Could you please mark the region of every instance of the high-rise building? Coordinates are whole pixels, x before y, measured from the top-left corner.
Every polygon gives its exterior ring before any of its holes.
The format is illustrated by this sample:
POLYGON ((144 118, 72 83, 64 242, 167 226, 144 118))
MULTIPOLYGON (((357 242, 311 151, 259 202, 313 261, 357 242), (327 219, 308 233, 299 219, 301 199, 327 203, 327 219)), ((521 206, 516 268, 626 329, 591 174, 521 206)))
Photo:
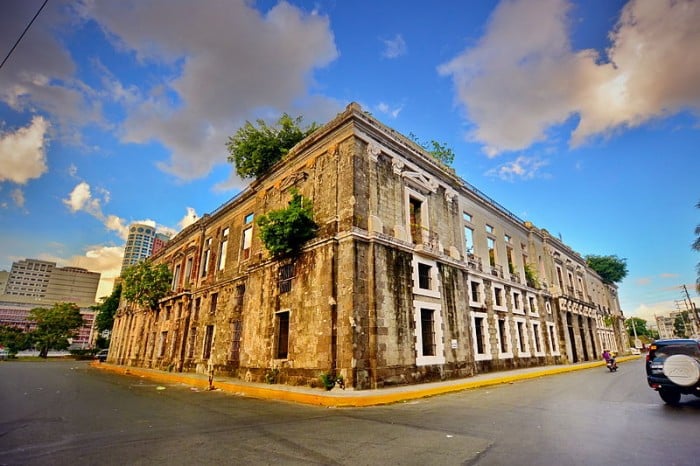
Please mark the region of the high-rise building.
POLYGON ((157 254, 166 245, 170 238, 167 234, 161 233, 156 233, 153 244, 151 255, 157 254))
POLYGON ((152 225, 134 223, 130 225, 127 241, 124 252, 124 256, 120 274, 121 276, 127 268, 149 257, 153 249, 154 242, 156 235, 156 230, 152 225))
POLYGON ((26 259, 13 263, 6 283, 4 293, 9 296, 41 300, 49 302, 71 302, 83 304, 94 303, 101 273, 92 272, 82 268, 74 267, 57 267, 55 262, 32 259, 26 259))
POLYGON ((94 305, 100 278, 100 273, 76 267, 57 267, 55 262, 32 259, 26 259, 12 263, 11 272, 0 272, 0 277, 5 283, 0 289, 4 293, 0 293, 0 325, 13 326, 30 332, 36 325, 30 318, 31 309, 38 307, 50 307, 57 302, 70 302, 79 306, 84 322, 77 335, 72 340, 72 346, 78 348, 88 347, 91 343, 91 337, 95 313, 90 307, 94 305))

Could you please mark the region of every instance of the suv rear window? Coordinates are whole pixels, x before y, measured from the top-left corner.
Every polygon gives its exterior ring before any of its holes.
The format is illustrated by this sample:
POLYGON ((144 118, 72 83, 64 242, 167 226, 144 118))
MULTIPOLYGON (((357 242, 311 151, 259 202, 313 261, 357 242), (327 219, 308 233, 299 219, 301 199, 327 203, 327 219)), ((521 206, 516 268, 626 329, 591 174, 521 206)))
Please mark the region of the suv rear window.
POLYGON ((657 349, 650 355, 650 359, 665 359, 669 356, 677 354, 683 354, 697 358, 700 358, 700 348, 697 342, 672 342, 665 344, 657 344, 657 349))

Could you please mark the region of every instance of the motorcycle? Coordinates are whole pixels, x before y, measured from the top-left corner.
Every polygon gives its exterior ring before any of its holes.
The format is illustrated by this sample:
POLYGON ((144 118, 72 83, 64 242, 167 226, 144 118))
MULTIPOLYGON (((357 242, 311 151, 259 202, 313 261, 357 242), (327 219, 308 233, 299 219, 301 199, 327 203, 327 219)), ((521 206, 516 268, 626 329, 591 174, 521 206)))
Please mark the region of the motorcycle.
POLYGON ((615 358, 611 358, 607 361, 606 366, 610 371, 611 372, 616 372, 617 368, 617 364, 615 358))

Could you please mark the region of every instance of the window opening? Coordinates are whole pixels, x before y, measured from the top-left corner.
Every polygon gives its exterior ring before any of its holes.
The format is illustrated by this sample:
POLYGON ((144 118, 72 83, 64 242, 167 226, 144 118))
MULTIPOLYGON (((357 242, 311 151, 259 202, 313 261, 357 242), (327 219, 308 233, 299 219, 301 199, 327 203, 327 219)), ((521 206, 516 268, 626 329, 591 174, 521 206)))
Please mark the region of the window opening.
POLYGON ((474 317, 475 326, 476 350, 477 354, 485 354, 484 347, 484 328, 483 330, 484 318, 482 317, 474 317))
POLYGON ((412 240, 413 244, 417 244, 422 243, 422 218, 421 216, 422 202, 416 198, 410 197, 409 200, 409 217, 412 240))
POLYGON ((419 288, 424 289, 428 289, 428 290, 432 289, 431 282, 431 271, 432 267, 430 265, 419 263, 418 264, 419 288))
POLYGON ((471 281, 473 282, 470 282, 471 288, 471 295, 472 301, 477 303, 481 302, 479 288, 480 283, 475 281, 471 281))
POLYGON ((436 352, 434 329, 434 310, 430 309, 421 308, 421 327, 422 349, 422 356, 435 356, 436 352))
POLYGON ((213 325, 207 325, 206 327, 203 351, 202 355, 203 359, 209 359, 211 355, 211 350, 213 341, 214 327, 213 325))
POLYGON ((538 354, 541 351, 539 333, 539 324, 535 323, 533 323, 533 332, 534 338, 535 350, 538 354))
POLYGON ((487 238, 487 243, 489 259, 489 263, 492 267, 496 265, 495 243, 494 239, 490 238, 487 238))
POLYGON ((279 272, 279 289, 280 293, 286 293, 291 291, 292 287, 292 282, 294 275, 294 268, 293 264, 285 264, 280 267, 279 272))
POLYGON ((277 326, 277 346, 276 359, 286 359, 288 356, 289 332, 289 311, 284 312, 280 312, 276 314, 277 326))
POLYGON ((500 347, 501 353, 506 353, 508 348, 507 343, 506 337, 507 339, 506 328, 506 320, 503 318, 500 319, 498 319, 498 325, 500 341, 500 347))
POLYGON ((229 228, 225 228, 222 232, 221 245, 220 245, 218 261, 218 270, 220 271, 224 269, 227 256, 227 248, 229 232, 229 228))

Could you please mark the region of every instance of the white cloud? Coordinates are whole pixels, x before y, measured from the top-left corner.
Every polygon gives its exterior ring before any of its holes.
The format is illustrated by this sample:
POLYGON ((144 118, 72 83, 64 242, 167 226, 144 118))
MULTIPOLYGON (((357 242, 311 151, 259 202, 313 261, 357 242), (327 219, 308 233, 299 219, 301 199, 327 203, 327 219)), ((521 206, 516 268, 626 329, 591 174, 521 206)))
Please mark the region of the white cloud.
POLYGON ((194 208, 190 207, 187 207, 185 216, 178 222, 178 227, 182 230, 188 226, 196 222, 199 217, 194 208))
POLYGON ((490 19, 486 32, 478 43, 438 69, 441 74, 452 76, 458 97, 475 128, 469 137, 484 144, 484 150, 490 157, 505 151, 518 150, 547 139, 547 130, 576 115, 580 118, 569 143, 576 146, 595 136, 606 136, 619 129, 637 126, 656 118, 687 110, 700 112, 700 27, 700 3, 688 0, 670 1, 630 1, 623 9, 617 26, 611 33, 611 46, 607 51, 608 61, 603 61, 594 50, 572 50, 568 14, 570 6, 566 0, 545 0, 531 1, 516 0, 501 2, 490 19))
POLYGON ((540 169, 548 164, 547 162, 535 157, 518 156, 515 160, 503 164, 488 171, 486 174, 490 176, 494 176, 507 181, 512 181, 517 178, 526 180, 538 177, 547 177, 548 175, 540 173, 540 169))
MULTIPOLYGON (((149 89, 124 88, 111 73, 105 81, 118 102, 125 106, 128 115, 122 127, 122 141, 142 143, 157 139, 171 151, 171 159, 158 167, 185 180, 206 175, 214 165, 226 163, 225 142, 246 119, 258 118, 260 109, 274 109, 277 115, 282 111, 290 111, 298 101, 308 95, 313 70, 324 66, 336 58, 337 54, 328 18, 314 14, 307 14, 287 3, 281 2, 263 14, 251 7, 251 3, 243 0, 222 2, 216 1, 199 2, 194 9, 189 1, 156 0, 147 2, 133 2, 127 7, 109 2, 83 2, 82 13, 102 26, 120 49, 135 53, 142 64, 158 63, 172 66, 173 73, 149 89)), ((327 105, 329 101, 309 100, 313 104, 327 105)))
POLYGON ((80 211, 84 211, 103 221, 104 216, 102 213, 100 199, 92 197, 90 185, 84 181, 76 185, 69 195, 70 196, 62 201, 69 209, 73 213, 80 211))
MULTIPOLYGON (((48 114, 56 129, 58 136, 74 143, 79 143, 81 139, 75 128, 87 124, 101 123, 102 119, 100 102, 91 88, 74 77, 76 67, 69 53, 53 35, 61 27, 73 28, 77 24, 63 17, 68 9, 64 2, 49 2, 32 26, 31 33, 24 36, 19 46, 7 61, 0 74, 0 100, 17 112, 34 111, 38 109, 43 113, 48 114)), ((3 13, 0 17, 0 44, 12 44, 22 32, 23 27, 36 11, 36 5, 32 2, 11 1, 3 3, 3 13)))
POLYGON ((393 118, 397 118, 404 106, 393 107, 393 108, 384 102, 380 102, 376 107, 379 112, 387 115, 393 118))
POLYGON ((12 132, 0 133, 0 182, 7 181, 19 184, 25 184, 31 179, 40 178, 48 169, 46 162, 46 140, 49 122, 40 116, 35 116, 29 125, 12 132))
POLYGON ((108 230, 117 232, 118 236, 125 241, 127 240, 128 236, 128 227, 123 219, 115 215, 108 215, 104 221, 104 225, 108 230))
POLYGON ((407 52, 407 47, 404 39, 401 34, 397 34, 391 39, 383 40, 384 48, 382 55, 383 57, 393 59, 405 55, 407 52))
MULTIPOLYGON (((119 217, 114 215, 105 215, 101 207, 108 202, 110 198, 110 192, 103 188, 97 188, 96 190, 101 197, 95 197, 92 193, 91 187, 86 181, 82 181, 76 185, 67 198, 62 200, 72 213, 83 211, 89 214, 101 222, 107 230, 116 232, 121 239, 126 240, 128 236, 128 227, 125 221, 119 217)), ((150 224, 155 227, 155 222, 151 220, 140 222, 150 224)))
POLYGON ((21 189, 17 188, 11 192, 11 197, 17 207, 23 208, 25 204, 25 200, 24 193, 21 189))

